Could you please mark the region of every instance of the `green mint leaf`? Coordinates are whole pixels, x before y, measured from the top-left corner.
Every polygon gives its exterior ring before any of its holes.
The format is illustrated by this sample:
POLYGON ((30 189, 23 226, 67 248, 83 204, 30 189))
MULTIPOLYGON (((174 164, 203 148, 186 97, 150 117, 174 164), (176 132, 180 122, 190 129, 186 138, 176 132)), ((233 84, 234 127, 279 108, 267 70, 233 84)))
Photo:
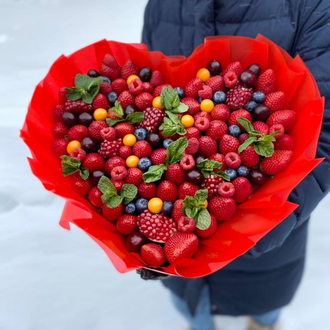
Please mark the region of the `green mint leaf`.
MULTIPOLYGON (((198 201, 204 202, 207 199, 208 195, 208 190, 206 189, 202 189, 198 190, 195 194, 194 198, 198 201)), ((204 206, 204 203, 203 204, 204 206)))
POLYGON ((162 89, 161 96, 161 100, 160 100, 163 107, 164 107, 168 110, 172 110, 172 108, 175 108, 179 106, 180 104, 180 99, 177 92, 170 86, 167 87, 162 89))
POLYGON ((111 208, 115 208, 121 204, 123 200, 123 197, 121 196, 115 195, 117 196, 114 196, 110 198, 109 199, 106 203, 107 207, 111 208))
POLYGON ((186 113, 184 112, 188 111, 189 107, 185 104, 184 103, 180 103, 179 106, 176 107, 171 110, 171 113, 177 114, 178 113, 186 113))
POLYGON ((184 200, 183 201, 183 208, 194 208, 195 206, 195 202, 196 202, 194 197, 190 196, 186 196, 184 200))
POLYGON ((81 166, 81 162, 78 160, 74 158, 71 158, 65 155, 61 156, 62 160, 61 164, 62 168, 62 172, 63 176, 66 176, 71 175, 79 171, 81 166))
POLYGON ((88 84, 89 86, 89 81, 91 81, 87 78, 91 78, 87 75, 79 74, 76 74, 75 79, 75 86, 82 89, 87 89, 88 84))
POLYGON ((230 181, 230 176, 224 172, 213 172, 212 175, 218 176, 223 178, 224 180, 229 181, 230 181))
POLYGON ((275 136, 277 134, 281 133, 281 131, 275 131, 275 132, 269 135, 264 133, 258 140, 259 141, 269 141, 274 142, 276 141, 275 136))
MULTIPOLYGON (((163 136, 168 137, 170 137, 176 134, 178 129, 176 128, 178 127, 169 127, 167 128, 163 128, 163 136)), ((182 134, 181 134, 179 135, 184 135, 182 134)), ((160 129, 162 129, 161 127, 160 129)))
POLYGON ((175 134, 184 135, 186 134, 186 130, 182 124, 181 122, 181 118, 177 115, 170 112, 171 111, 166 111, 167 116, 168 114, 168 119, 166 116, 161 126, 158 128, 163 131, 163 135, 167 137, 169 137, 175 134))
POLYGON ((120 197, 121 195, 124 199, 123 200, 124 204, 127 204, 133 200, 136 196, 138 191, 137 187, 131 184, 124 184, 121 189, 120 192, 120 197))
POLYGON ((167 165, 171 165, 181 161, 183 157, 184 152, 188 145, 188 140, 185 136, 171 143, 167 149, 167 153, 166 162, 167 165))
POLYGON ((110 118, 106 119, 106 121, 108 125, 109 126, 113 126, 117 123, 125 121, 124 119, 108 119, 110 118))
POLYGON ((267 157, 271 157, 272 156, 274 152, 274 148, 272 142, 268 141, 258 141, 254 144, 254 148, 257 154, 261 156, 267 157))
POLYGON ((124 116, 124 111, 119 101, 116 101, 115 104, 115 108, 117 113, 122 117, 124 116))
POLYGON ((247 149, 247 147, 254 143, 254 142, 258 140, 257 139, 255 136, 251 136, 253 137, 249 137, 245 142, 244 140, 244 143, 240 145, 238 149, 238 153, 240 153, 246 149, 247 149))
POLYGON ((187 217, 189 218, 193 218, 194 217, 192 211, 194 208, 186 207, 185 209, 184 207, 184 212, 187 217))
POLYGON ((245 118, 241 117, 238 117, 237 120, 245 129, 249 134, 251 132, 254 131, 254 129, 251 122, 245 118))
POLYGON ((214 173, 214 169, 219 169, 222 167, 222 163, 221 163, 217 161, 205 159, 205 160, 197 164, 197 168, 200 169, 205 178, 214 173))
POLYGON ((85 93, 82 95, 82 99, 85 103, 90 104, 93 102, 93 98, 89 93, 85 93))
POLYGON ((134 125, 135 124, 142 122, 144 119, 144 113, 142 112, 137 112, 130 114, 124 119, 128 122, 134 125))
POLYGON ((110 180, 106 176, 102 176, 99 181, 97 187, 98 185, 98 189, 104 194, 107 192, 110 192, 112 195, 113 196, 117 194, 117 190, 110 180))
POLYGON ((149 183, 157 181, 161 178, 164 172, 167 168, 168 167, 163 164, 159 165, 154 165, 149 168, 148 171, 143 174, 143 179, 145 183, 149 183))
POLYGON ((87 169, 83 168, 81 168, 80 173, 81 178, 85 180, 89 177, 89 171, 87 169))
POLYGON ((172 123, 173 124, 178 125, 182 125, 181 123, 181 119, 178 115, 174 114, 169 111, 164 112, 167 114, 172 123))
POLYGON ((196 227, 201 230, 206 230, 210 227, 211 223, 211 218, 209 213, 207 209, 201 209, 198 214, 197 216, 196 223, 196 227))

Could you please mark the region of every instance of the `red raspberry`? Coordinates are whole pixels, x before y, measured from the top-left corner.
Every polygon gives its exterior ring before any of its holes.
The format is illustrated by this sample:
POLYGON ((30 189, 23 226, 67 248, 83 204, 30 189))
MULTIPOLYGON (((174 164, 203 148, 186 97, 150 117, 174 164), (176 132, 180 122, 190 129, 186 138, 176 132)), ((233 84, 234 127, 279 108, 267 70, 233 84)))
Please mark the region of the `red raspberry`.
POLYGON ((185 199, 186 196, 194 196, 195 194, 199 189, 199 187, 188 182, 183 182, 179 187, 178 191, 178 195, 179 199, 185 199))
POLYGON ((120 103, 123 109, 124 109, 129 105, 133 105, 135 101, 134 97, 130 92, 125 90, 118 96, 118 100, 120 103))
POLYGON ((64 139, 58 139, 53 142, 52 147, 51 149, 53 154, 57 157, 68 154, 67 153, 67 146, 69 142, 68 140, 64 139))
POLYGON ((52 136, 56 139, 64 138, 67 134, 68 132, 68 128, 61 122, 55 122, 52 127, 51 132, 52 136))
POLYGON ((145 263, 152 267, 157 268, 161 266, 165 263, 165 254, 163 248, 159 245, 153 243, 149 243, 144 245, 143 245, 141 249, 141 257, 145 263))
POLYGON ((155 133, 163 122, 165 115, 164 111, 161 110, 156 108, 149 108, 144 111, 144 120, 136 125, 136 128, 144 128, 150 132, 151 133, 155 133))
POLYGON ((87 104, 81 100, 71 101, 72 100, 67 100, 64 105, 65 107, 65 112, 87 112, 92 111, 92 106, 89 104, 87 104))
POLYGON ((150 94, 154 94, 153 93, 154 88, 152 84, 148 82, 143 82, 142 87, 143 85, 143 92, 146 92, 150 94))
POLYGON ((210 120, 207 118, 202 116, 198 116, 194 124, 197 129, 198 127, 198 130, 203 132, 204 131, 208 130, 210 126, 210 120))
POLYGON ((113 168, 110 174, 111 174, 111 178, 115 181, 122 181, 127 175, 127 171, 125 167, 123 166, 117 166, 113 168))
POLYGON ((223 74, 224 77, 229 71, 233 71, 237 76, 238 77, 240 76, 243 71, 243 68, 240 62, 236 61, 229 64, 224 70, 222 74, 223 74))
POLYGON ((214 172, 217 173, 225 170, 227 167, 225 163, 225 156, 219 153, 216 153, 209 157, 209 160, 213 160, 218 162, 222 164, 222 167, 219 169, 215 169, 214 172))
POLYGON ((259 121, 256 121, 252 123, 253 128, 257 131, 261 133, 263 133, 268 134, 269 130, 269 128, 267 124, 263 122, 259 121))
POLYGON ((132 233, 138 229, 137 222, 137 217, 133 215, 123 214, 118 220, 116 225, 118 232, 119 232, 124 235, 128 235, 132 233))
POLYGON ((211 116, 212 120, 221 120, 226 122, 229 119, 230 115, 230 110, 227 105, 223 104, 217 104, 213 109, 211 113, 211 116))
POLYGON ((182 183, 185 179, 185 173, 183 169, 181 168, 179 164, 171 164, 173 165, 169 165, 165 173, 165 177, 167 181, 168 180, 178 185, 182 183))
POLYGON ((229 182, 224 182, 220 184, 218 188, 218 194, 223 197, 232 197, 235 193, 235 188, 233 184, 229 182))
POLYGON ((157 149, 153 151, 150 157, 150 159, 153 165, 158 165, 165 164, 165 162, 167 155, 167 150, 165 149, 157 149))
POLYGON ((199 130, 197 129, 199 128, 194 127, 190 127, 186 129, 186 133, 187 132, 185 136, 186 136, 188 140, 192 139, 193 138, 199 139, 201 136, 201 134, 199 130))
POLYGON ((152 153, 152 149, 149 143, 143 140, 136 142, 133 147, 133 154, 140 158, 140 159, 144 157, 150 157, 151 153, 152 153))
POLYGON ((102 64, 100 70, 101 75, 104 76, 108 77, 112 82, 120 76, 121 69, 116 60, 112 55, 108 54, 105 55, 105 56, 102 64))
POLYGON ((182 99, 181 102, 189 107, 188 111, 185 113, 193 116, 199 112, 200 108, 200 103, 196 100, 194 98, 188 97, 186 97, 182 99))
POLYGON ((70 153, 69 157, 72 158, 74 158, 80 161, 81 162, 83 161, 86 156, 86 151, 82 149, 78 148, 74 150, 70 153))
POLYGON ((62 120, 62 116, 65 111, 65 109, 64 105, 60 104, 62 105, 58 105, 53 109, 52 114, 53 118, 55 122, 59 121, 60 123, 62 120))
POLYGON ((128 60, 123 66, 121 69, 121 77, 126 80, 127 80, 128 77, 132 75, 137 75, 139 71, 137 66, 130 60, 128 60))
POLYGON ((146 183, 142 182, 138 187, 138 192, 140 196, 140 197, 144 198, 148 200, 156 196, 157 187, 156 184, 152 183, 146 183))
POLYGON ((112 184, 113 184, 119 194, 122 188, 125 183, 124 181, 120 180, 118 181, 114 180, 111 178, 110 180, 112 184))
POLYGON ((163 89, 170 86, 169 84, 163 84, 158 86, 154 89, 153 93, 153 97, 155 97, 160 96, 163 89))
POLYGON ((143 88, 142 81, 140 79, 136 78, 131 81, 128 87, 130 92, 134 95, 137 95, 143 92, 143 88))
POLYGON ((251 168, 255 166, 259 163, 260 158, 258 154, 255 151, 254 147, 251 145, 245 149, 245 150, 240 153, 241 160, 243 165, 247 167, 251 168))
POLYGON ((205 178, 201 186, 202 189, 207 189, 208 191, 208 199, 210 199, 217 195, 219 185, 224 182, 224 179, 218 176, 214 175, 210 175, 206 178, 205 178))
POLYGON ((116 132, 115 128, 111 127, 106 127, 102 129, 101 129, 100 133, 101 137, 105 140, 111 141, 115 139, 116 137, 116 132))
POLYGON ((152 106, 153 97, 151 94, 144 92, 140 94, 135 98, 135 104, 138 108, 139 109, 143 111, 152 106))
POLYGON ((88 130, 90 137, 98 141, 103 141, 102 135, 101 134, 101 130, 108 127, 108 124, 104 121, 93 121, 88 128, 88 130))
POLYGON ((99 108, 106 109, 106 111, 109 107, 109 103, 106 96, 100 93, 98 94, 97 94, 92 103, 92 107, 94 111, 95 110, 99 108))
POLYGON ((211 219, 211 223, 209 228, 205 230, 203 230, 196 228, 194 231, 195 234, 202 238, 206 238, 211 236, 216 232, 218 224, 216 219, 211 213, 210 215, 211 219))
POLYGON ((197 119, 200 118, 204 118, 210 121, 210 123, 212 119, 211 118, 210 114, 206 112, 205 112, 201 111, 203 112, 198 112, 194 117, 195 123, 197 119))
POLYGON ((159 185, 157 189, 157 197, 158 197, 163 201, 169 201, 174 202, 177 198, 178 193, 178 189, 176 185, 173 183, 167 180, 163 180, 159 185))
POLYGON ((111 83, 112 91, 118 94, 118 95, 127 90, 128 89, 126 80, 122 79, 123 78, 119 78, 115 80, 111 83))
POLYGON ((105 205, 107 204, 103 204, 102 211, 103 216, 108 220, 111 221, 115 221, 120 218, 123 214, 124 212, 124 208, 123 204, 121 204, 118 206, 114 208, 110 208, 105 205))
POLYGON ((87 154, 82 163, 82 166, 91 172, 97 171, 99 170, 103 170, 105 165, 105 162, 102 156, 97 153, 89 153, 91 154, 87 154))
POLYGON ((151 77, 150 82, 154 87, 154 88, 160 85, 164 84, 164 80, 162 75, 160 71, 156 70, 152 72, 152 76, 151 77))
POLYGON ((183 216, 185 216, 186 215, 182 212, 183 206, 183 199, 179 199, 177 200, 176 200, 173 206, 172 217, 175 222, 178 223, 179 219, 183 216))
POLYGON ((68 132, 68 137, 70 141, 76 140, 81 142, 85 137, 89 136, 89 132, 88 128, 82 125, 76 125, 72 127, 71 127, 68 132))
POLYGON ((293 150, 294 148, 294 141, 292 137, 290 135, 284 134, 275 141, 277 142, 274 142, 274 149, 277 150, 293 150))
POLYGON ((276 140, 277 139, 281 137, 282 136, 283 136, 285 130, 283 125, 281 124, 276 124, 272 125, 269 129, 269 134, 272 134, 277 131, 279 131, 282 133, 278 133, 274 136, 276 140))
POLYGON ((214 197, 214 198, 210 200, 208 207, 209 210, 211 214, 215 216, 216 219, 220 221, 224 221, 229 219, 233 216, 236 211, 236 205, 235 201, 231 198, 227 197, 214 197))
POLYGON ((183 170, 189 170, 195 167, 195 161, 192 155, 184 155, 181 161, 180 162, 180 166, 181 166, 183 170))
POLYGON ((244 177, 238 177, 232 181, 233 186, 234 184, 235 189, 235 193, 233 197, 236 203, 242 203, 248 199, 248 198, 252 193, 252 187, 249 181, 249 180, 244 177))
POLYGON ((206 136, 202 136, 199 140, 199 152, 205 156, 208 157, 216 153, 218 148, 217 143, 212 137, 206 136))
POLYGON ((122 145, 122 141, 121 139, 117 139, 113 141, 106 141, 102 142, 100 148, 99 153, 104 157, 108 158, 119 155, 119 149, 122 145))
POLYGON ((120 157, 113 157, 109 159, 106 162, 104 167, 106 172, 108 172, 110 174, 113 168, 117 166, 126 166, 126 163, 124 159, 120 157))
POLYGON ((116 132, 116 136, 119 138, 123 139, 127 134, 134 134, 135 130, 134 126, 131 124, 127 122, 124 122, 116 124, 115 128, 116 132))
POLYGON ((127 159, 131 154, 132 156, 132 149, 128 146, 121 146, 119 150, 119 154, 121 158, 127 159))
POLYGON ((199 142, 197 138, 190 138, 188 141, 188 145, 185 151, 185 153, 192 155, 196 153, 197 153, 197 152, 199 148, 199 142))
POLYGON ((91 181, 90 183, 89 179, 85 180, 81 178, 80 174, 76 173, 71 176, 71 189, 78 194, 83 196, 88 194, 92 186, 91 181))
POLYGON ((186 85, 184 90, 187 97, 197 98, 198 96, 198 91, 203 89, 203 81, 198 78, 193 78, 189 81, 188 81, 186 85))
POLYGON ((228 123, 229 126, 234 125, 238 125, 244 132, 245 130, 241 124, 236 119, 241 117, 246 119, 252 122, 252 118, 250 113, 247 111, 242 109, 240 110, 239 110, 232 112, 229 118, 228 123))
POLYGON ((234 88, 234 86, 236 86, 238 79, 238 78, 234 71, 228 71, 224 77, 224 82, 226 87, 229 88, 234 88))
POLYGON ((207 80, 205 84, 206 85, 212 88, 212 90, 213 94, 217 92, 218 91, 225 91, 224 81, 222 77, 220 76, 214 76, 207 80))
POLYGON ((237 152, 240 144, 239 143, 238 139, 230 135, 226 134, 221 139, 219 147, 222 154, 225 155, 230 152, 237 152))
POLYGON ((194 231, 196 227, 195 220, 187 217, 188 216, 182 216, 179 220, 177 224, 177 227, 179 232, 189 233, 194 231))
POLYGON ((227 92, 226 104, 231 110, 235 110, 240 108, 244 108, 247 103, 251 100, 253 92, 253 90, 248 88, 245 88, 239 85, 237 85, 232 89, 227 92))
POLYGON ((239 155, 237 153, 233 152, 230 152, 225 155, 225 164, 230 168, 234 169, 238 168, 241 164, 241 159, 239 155))
POLYGON ((98 189, 99 188, 95 186, 91 188, 88 194, 88 198, 92 205, 94 205, 96 207, 101 207, 103 203, 101 198, 102 196, 102 192, 98 189))
POLYGON ((142 181, 142 177, 143 173, 140 169, 136 168, 129 168, 127 171, 127 175, 125 179, 125 183, 130 184, 134 184, 132 185, 138 186, 142 181))
POLYGON ((204 84, 203 89, 202 89, 198 91, 198 96, 203 99, 211 99, 213 94, 212 88, 209 86, 205 85, 204 84))
POLYGON ((103 82, 102 84, 101 82, 100 89, 100 93, 101 93, 106 96, 110 93, 112 92, 112 88, 110 84, 105 82, 103 82))
POLYGON ((212 137, 214 140, 219 141, 220 141, 223 135, 227 133, 228 129, 226 123, 220 120, 213 120, 212 122, 211 120, 210 127, 207 129, 206 134, 206 135, 212 137))

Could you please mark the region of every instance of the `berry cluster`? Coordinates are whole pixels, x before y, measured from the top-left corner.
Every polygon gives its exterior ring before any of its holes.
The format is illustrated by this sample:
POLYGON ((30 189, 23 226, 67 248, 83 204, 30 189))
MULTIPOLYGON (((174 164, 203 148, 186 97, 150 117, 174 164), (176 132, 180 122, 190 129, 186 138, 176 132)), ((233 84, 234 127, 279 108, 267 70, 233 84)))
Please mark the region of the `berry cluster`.
POLYGON ((107 220, 115 222, 119 233, 125 236, 127 251, 139 253, 146 264, 152 267, 160 267, 183 258, 192 258, 198 249, 199 240, 212 236, 216 232, 219 221, 226 221, 234 215, 237 205, 247 200, 255 189, 265 183, 268 178, 281 172, 289 165, 293 154, 294 142, 289 133, 295 123, 296 115, 294 111, 284 110, 285 94, 276 90, 276 75, 272 69, 261 71, 259 64, 251 64, 245 71, 239 62, 230 63, 224 70, 217 60, 210 61, 184 86, 172 86, 165 83, 161 72, 147 67, 139 68, 129 59, 121 68, 113 56, 107 54, 99 70, 91 69, 86 75, 77 74, 74 87, 59 89, 59 103, 53 110, 54 123, 51 132, 55 140, 52 147, 53 154, 60 159, 64 176, 70 176, 72 190, 78 194, 86 197, 90 202, 107 220))

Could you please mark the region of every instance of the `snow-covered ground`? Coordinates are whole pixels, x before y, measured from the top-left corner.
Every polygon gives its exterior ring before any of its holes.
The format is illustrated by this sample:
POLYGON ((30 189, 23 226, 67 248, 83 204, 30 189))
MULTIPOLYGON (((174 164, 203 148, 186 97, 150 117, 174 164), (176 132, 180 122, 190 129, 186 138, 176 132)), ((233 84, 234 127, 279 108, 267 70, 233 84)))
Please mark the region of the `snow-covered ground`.
MULTIPOLYGON (((144 282, 134 273, 122 275, 117 273, 103 252, 93 241, 77 228, 67 231, 57 225, 64 202, 60 198, 44 190, 39 182, 31 173, 25 157, 30 153, 18 136, 29 100, 37 83, 43 78, 52 62, 63 52, 68 54, 88 44, 104 38, 127 42, 138 42, 140 38, 145 0, 105 1, 69 0, 0 0, 0 143, 0 330, 7 330, 124 330, 139 329, 150 330, 185 329, 186 324, 172 308, 167 291, 157 282, 144 282)), ((328 329, 328 313, 330 290, 329 272, 330 234, 330 200, 329 195, 320 205, 314 214, 311 223, 307 265, 304 280, 292 305, 286 309, 282 319, 283 329, 291 330, 328 329)), ((245 318, 218 317, 217 322, 222 330, 244 330, 245 318)))

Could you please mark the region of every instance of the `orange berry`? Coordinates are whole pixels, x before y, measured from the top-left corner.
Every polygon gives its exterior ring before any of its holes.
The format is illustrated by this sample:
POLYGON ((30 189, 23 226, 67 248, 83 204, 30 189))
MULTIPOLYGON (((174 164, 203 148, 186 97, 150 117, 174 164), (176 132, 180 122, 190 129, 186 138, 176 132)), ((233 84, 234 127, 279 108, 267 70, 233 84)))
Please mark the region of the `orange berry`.
POLYGON ((137 156, 133 155, 129 156, 126 160, 126 165, 130 168, 134 168, 138 166, 139 158, 137 156))
POLYGON ((108 114, 107 110, 106 110, 102 108, 99 108, 95 110, 93 114, 95 120, 98 121, 102 121, 106 119, 107 118, 107 114, 108 114))
POLYGON ((182 125, 186 128, 192 127, 194 124, 194 118, 190 115, 184 115, 181 119, 181 121, 182 125))
POLYGON ((164 108, 161 103, 161 98, 162 97, 158 96, 154 98, 152 103, 153 107, 163 110, 161 109, 165 109, 164 108))
POLYGON ((197 78, 198 78, 204 82, 205 82, 209 79, 211 75, 208 69, 204 68, 201 68, 197 73, 197 78))
POLYGON ((148 208, 150 212, 156 214, 161 212, 163 207, 163 201, 159 198, 153 198, 149 200, 148 204, 148 208))
POLYGON ((128 134, 124 136, 123 140, 123 144, 126 146, 132 147, 136 142, 137 139, 136 139, 135 135, 131 134, 128 134))
POLYGON ((202 112, 203 111, 209 113, 213 110, 214 106, 214 104, 212 100, 208 99, 204 99, 201 103, 200 107, 202 112))
POLYGON ((68 154, 69 154, 76 149, 81 148, 81 144, 80 142, 76 140, 73 140, 69 142, 67 146, 67 150, 68 154))

